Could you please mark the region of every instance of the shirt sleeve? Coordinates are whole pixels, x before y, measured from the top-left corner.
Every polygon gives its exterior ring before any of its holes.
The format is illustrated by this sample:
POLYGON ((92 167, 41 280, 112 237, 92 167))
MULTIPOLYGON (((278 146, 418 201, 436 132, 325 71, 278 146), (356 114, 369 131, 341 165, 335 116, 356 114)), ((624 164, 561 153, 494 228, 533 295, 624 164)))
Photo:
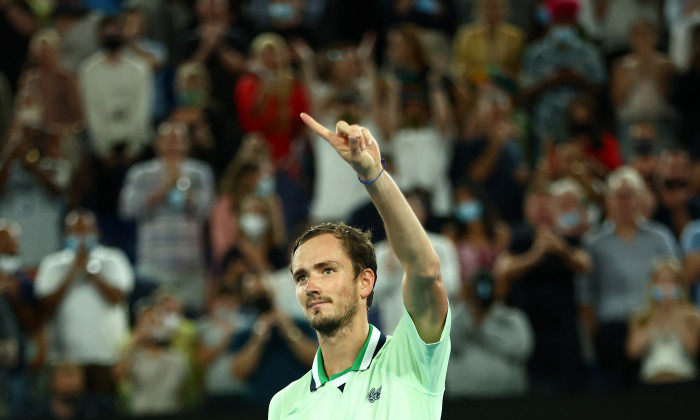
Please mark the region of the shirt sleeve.
POLYGON ((198 165, 196 170, 193 175, 197 176, 199 181, 193 192, 194 197, 191 203, 190 212, 191 210, 193 216, 198 219, 206 219, 209 215, 213 200, 214 190, 214 177, 212 171, 205 163, 200 166, 198 165))
POLYGON ((398 377, 426 393, 435 395, 440 394, 444 391, 447 368, 450 354, 451 342, 450 343, 451 315, 449 308, 440 339, 437 343, 426 344, 421 338, 410 315, 404 307, 404 313, 397 327, 391 340, 387 345, 386 361, 389 371, 394 373, 398 377))
POLYGON ((148 197, 153 191, 140 185, 143 174, 142 167, 138 164, 129 169, 119 198, 120 212, 121 216, 125 219, 136 219, 146 214, 146 208, 145 204, 148 197))
POLYGON ((126 293, 130 293, 133 288, 134 282, 134 274, 133 269, 125 254, 120 250, 115 248, 111 248, 104 251, 111 253, 102 260, 103 266, 100 273, 101 277, 110 285, 126 293))
POLYGON ((40 299, 52 294, 60 287, 61 282, 65 275, 69 265, 59 265, 54 260, 54 256, 48 256, 42 260, 38 269, 34 283, 34 293, 36 298, 40 299))

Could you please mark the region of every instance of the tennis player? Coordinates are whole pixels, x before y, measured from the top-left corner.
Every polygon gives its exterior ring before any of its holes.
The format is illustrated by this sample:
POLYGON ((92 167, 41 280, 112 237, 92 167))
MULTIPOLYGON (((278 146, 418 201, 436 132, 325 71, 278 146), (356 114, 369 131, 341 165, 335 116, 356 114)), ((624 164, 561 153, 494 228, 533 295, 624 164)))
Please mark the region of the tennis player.
POLYGON ((334 134, 307 115, 302 113, 301 118, 314 132, 324 138, 357 173, 359 181, 364 184, 385 225, 389 241, 405 271, 403 282, 404 314, 393 335, 388 338, 368 322, 368 310, 371 304, 376 277, 376 260, 369 234, 343 224, 323 224, 311 228, 297 240, 292 257, 291 268, 298 299, 311 326, 316 330, 320 344, 310 372, 275 395, 270 404, 268 419, 440 419, 446 372, 450 351, 448 302, 441 278, 439 259, 425 232, 395 183, 385 170, 377 143, 367 129, 340 121, 334 134))

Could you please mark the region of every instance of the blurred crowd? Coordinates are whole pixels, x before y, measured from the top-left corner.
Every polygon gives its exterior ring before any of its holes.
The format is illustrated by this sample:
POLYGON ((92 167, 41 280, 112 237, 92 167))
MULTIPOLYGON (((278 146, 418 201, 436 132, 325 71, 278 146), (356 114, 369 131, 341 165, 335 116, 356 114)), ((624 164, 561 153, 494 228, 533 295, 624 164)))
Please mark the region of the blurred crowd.
POLYGON ((700 0, 0 0, 0 417, 68 418, 182 413, 202 406, 234 414, 250 407, 264 408, 276 392, 309 370, 319 343, 304 318, 289 271, 290 241, 314 222, 341 221, 372 231, 378 258, 378 280, 370 320, 389 335, 403 313, 401 290, 402 270, 362 184, 331 148, 305 130, 298 115, 305 111, 330 128, 339 120, 368 127, 378 141, 387 165, 437 249, 451 306, 452 352, 446 387, 446 398, 479 398, 621 390, 697 380, 700 337, 700 0))

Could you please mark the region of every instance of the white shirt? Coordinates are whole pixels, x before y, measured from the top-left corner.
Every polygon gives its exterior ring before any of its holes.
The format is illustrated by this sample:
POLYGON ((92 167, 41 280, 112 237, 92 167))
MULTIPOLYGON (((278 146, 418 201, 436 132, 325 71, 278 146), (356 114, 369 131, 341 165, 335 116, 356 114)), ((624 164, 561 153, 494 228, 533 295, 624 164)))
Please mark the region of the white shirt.
MULTIPOLYGON (((71 360, 81 364, 91 364, 112 365, 117 361, 120 347, 128 335, 127 303, 112 304, 106 300, 96 286, 82 276, 73 281, 59 305, 51 322, 51 340, 49 357, 71 360)), ((101 265, 100 277, 108 284, 128 294, 132 290, 134 281, 133 270, 124 253, 118 249, 99 246, 90 253, 89 260, 97 260, 101 265)), ((49 255, 42 260, 35 282, 35 294, 37 298, 47 297, 59 289, 65 277, 71 268, 76 254, 71 250, 64 250, 49 255)))
MULTIPOLYGON (((313 220, 318 222, 329 221, 346 221, 353 211, 367 200, 367 195, 364 185, 358 181, 356 173, 321 136, 314 136, 313 144, 315 167, 314 193, 311 203, 310 213, 313 220)), ((363 126, 367 127, 377 141, 376 136, 379 131, 371 122, 362 122, 363 126)), ((333 127, 335 123, 328 120, 325 126, 333 127)))
POLYGON ((80 84, 88 131, 90 136, 92 151, 100 157, 108 157, 114 146, 122 142, 126 144, 126 154, 132 158, 139 153, 149 136, 149 125, 151 116, 152 74, 146 62, 139 58, 122 56, 116 61, 109 61, 105 53, 99 51, 87 59, 80 67, 80 84))
POLYGON ((397 132, 393 137, 390 144, 391 153, 396 169, 395 179, 402 191, 408 191, 415 188, 420 188, 432 192, 432 212, 438 216, 446 216, 450 214, 452 203, 450 183, 448 178, 450 146, 449 136, 444 137, 433 125, 416 129, 404 128, 397 132))
MULTIPOLYGON (((397 326, 404 312, 404 305, 402 291, 403 268, 394 253, 387 240, 375 244, 375 250, 377 262, 377 281, 375 286, 373 302, 371 310, 377 309, 380 313, 380 322, 383 331, 392 334, 397 326)), ((455 299, 460 290, 460 269, 457 250, 451 240, 443 235, 427 232, 430 240, 440 260, 441 274, 445 289, 449 299, 455 299)))

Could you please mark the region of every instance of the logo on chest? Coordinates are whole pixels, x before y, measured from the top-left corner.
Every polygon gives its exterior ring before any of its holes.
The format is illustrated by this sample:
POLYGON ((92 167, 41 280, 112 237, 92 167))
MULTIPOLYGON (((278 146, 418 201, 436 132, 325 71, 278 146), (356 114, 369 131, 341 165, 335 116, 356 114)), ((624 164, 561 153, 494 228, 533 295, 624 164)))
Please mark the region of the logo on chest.
POLYGON ((378 388, 371 388, 368 394, 368 400, 371 404, 372 403, 376 401, 380 398, 381 394, 382 387, 381 386, 378 388))

